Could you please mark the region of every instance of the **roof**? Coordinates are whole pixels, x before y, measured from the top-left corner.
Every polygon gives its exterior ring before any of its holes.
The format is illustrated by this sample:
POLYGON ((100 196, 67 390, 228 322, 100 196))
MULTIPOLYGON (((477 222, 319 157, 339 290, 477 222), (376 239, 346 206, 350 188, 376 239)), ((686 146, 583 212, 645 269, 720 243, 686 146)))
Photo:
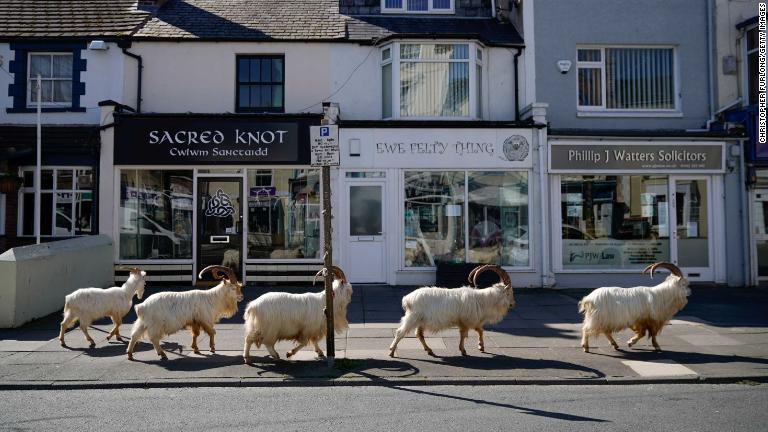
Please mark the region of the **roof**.
POLYGON ((343 39, 345 35, 344 22, 338 12, 338 0, 185 0, 171 0, 157 11, 157 13, 136 35, 136 39, 177 39, 192 40, 196 39, 237 40, 315 40, 343 39))
POLYGON ((127 36, 138 27, 149 16, 148 12, 136 10, 136 0, 0 0, 0 37, 27 38, 50 37, 108 37, 127 36))
POLYGON ((523 39, 513 25, 502 23, 492 18, 416 17, 392 16, 346 16, 349 41, 372 42, 396 37, 433 38, 475 38, 489 45, 510 46, 523 46, 523 39))

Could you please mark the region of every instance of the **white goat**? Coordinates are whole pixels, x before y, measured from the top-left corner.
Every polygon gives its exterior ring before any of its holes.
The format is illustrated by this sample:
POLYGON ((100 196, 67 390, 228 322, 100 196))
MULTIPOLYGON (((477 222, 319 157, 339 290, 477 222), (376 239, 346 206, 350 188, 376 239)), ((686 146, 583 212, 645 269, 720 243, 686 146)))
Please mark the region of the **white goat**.
POLYGON ((146 272, 136 268, 129 268, 130 273, 126 282, 121 286, 104 289, 100 288, 81 288, 66 296, 59 337, 61 346, 66 346, 64 336, 67 329, 79 319, 81 330, 92 349, 96 344, 89 334, 87 329, 93 321, 106 316, 110 317, 114 325, 112 330, 107 337, 108 341, 114 334, 118 340, 123 341, 118 331, 123 318, 130 310, 134 294, 141 300, 144 292, 146 272))
POLYGON ((654 347, 657 351, 661 350, 655 338, 660 333, 665 324, 681 309, 687 304, 687 298, 691 293, 688 282, 678 267, 671 263, 659 262, 646 267, 642 272, 652 275, 655 269, 659 267, 668 269, 671 273, 663 282, 655 286, 640 286, 632 288, 612 287, 602 287, 593 291, 579 302, 579 312, 584 314, 581 345, 585 352, 589 352, 588 337, 604 333, 615 350, 619 348, 611 333, 629 328, 636 333, 628 342, 630 348, 647 333, 651 339, 654 347))
MULTIPOLYGON (((245 338, 243 356, 245 363, 251 363, 250 348, 254 342, 258 348, 264 343, 273 359, 281 358, 274 347, 279 340, 293 340, 297 345, 287 353, 287 357, 291 357, 311 341, 319 358, 325 357, 317 342, 327 336, 327 328, 324 310, 326 306, 326 295, 323 291, 316 293, 295 294, 282 292, 273 292, 267 293, 252 301, 247 305, 244 316, 245 324, 245 338)), ((333 266, 332 271, 335 277, 332 287, 333 293, 334 331, 338 333, 348 328, 348 322, 346 317, 347 307, 351 301, 353 290, 340 267, 333 266)), ((322 270, 314 278, 321 274, 322 270)))
POLYGON ((390 348, 390 356, 394 357, 398 343, 407 334, 416 328, 416 334, 426 352, 432 356, 436 356, 424 340, 424 331, 436 332, 456 326, 459 326, 460 336, 459 348, 463 356, 467 354, 463 343, 470 329, 477 331, 479 338, 478 348, 484 352, 483 325, 498 323, 515 304, 511 282, 507 272, 495 265, 483 265, 475 268, 469 276, 475 281, 480 273, 490 270, 498 274, 501 281, 487 288, 479 289, 464 287, 452 289, 435 287, 426 287, 420 288, 405 296, 402 301, 402 306, 405 312, 390 348))
POLYGON ((201 328, 208 334, 210 341, 210 351, 215 352, 214 325, 219 319, 232 317, 237 310, 237 303, 243 300, 242 287, 231 268, 214 265, 205 268, 199 274, 200 279, 206 271, 211 271, 215 279, 223 281, 209 290, 193 290, 182 292, 164 292, 153 294, 144 302, 135 306, 137 318, 132 327, 131 339, 127 351, 128 358, 132 360, 135 345, 145 334, 152 343, 156 352, 164 361, 167 357, 159 343, 161 337, 175 333, 184 328, 189 328, 192 333, 192 350, 198 354, 197 339, 201 328))

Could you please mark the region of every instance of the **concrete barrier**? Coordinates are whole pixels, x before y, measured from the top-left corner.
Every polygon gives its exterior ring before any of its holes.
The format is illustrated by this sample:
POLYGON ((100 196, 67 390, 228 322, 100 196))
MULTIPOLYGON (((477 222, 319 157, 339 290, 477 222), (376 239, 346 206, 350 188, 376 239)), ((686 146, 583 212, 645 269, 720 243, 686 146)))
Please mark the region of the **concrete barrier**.
POLYGON ((62 309, 64 304, 64 297, 78 288, 87 287, 104 287, 113 285, 113 242, 109 237, 100 235, 81 237, 36 245, 13 248, 0 255, 0 328, 18 327, 34 319, 42 317, 62 309))

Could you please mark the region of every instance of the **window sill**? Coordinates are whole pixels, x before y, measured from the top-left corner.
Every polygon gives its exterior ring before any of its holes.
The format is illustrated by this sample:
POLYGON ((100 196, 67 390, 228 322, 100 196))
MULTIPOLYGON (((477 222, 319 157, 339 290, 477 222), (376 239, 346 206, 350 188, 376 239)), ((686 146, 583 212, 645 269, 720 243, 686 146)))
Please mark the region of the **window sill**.
POLYGON ((577 117, 590 117, 629 118, 683 118, 683 113, 679 111, 577 111, 577 117))
MULTIPOLYGON (((86 112, 86 108, 82 107, 42 107, 40 111, 45 113, 68 112, 78 112, 76 113, 86 112)), ((38 110, 35 108, 7 108, 6 112, 11 114, 16 113, 34 113, 38 110)))

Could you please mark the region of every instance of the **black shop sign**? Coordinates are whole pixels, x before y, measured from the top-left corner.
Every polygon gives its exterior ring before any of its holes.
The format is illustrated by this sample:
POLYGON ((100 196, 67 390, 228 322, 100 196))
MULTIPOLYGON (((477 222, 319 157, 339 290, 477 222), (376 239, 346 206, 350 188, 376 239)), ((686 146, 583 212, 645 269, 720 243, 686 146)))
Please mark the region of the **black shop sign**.
POLYGON ((309 142, 309 126, 319 124, 319 117, 276 116, 164 115, 115 115, 115 136, 114 165, 173 165, 224 164, 228 165, 247 164, 287 164, 308 165, 310 161, 309 142))

